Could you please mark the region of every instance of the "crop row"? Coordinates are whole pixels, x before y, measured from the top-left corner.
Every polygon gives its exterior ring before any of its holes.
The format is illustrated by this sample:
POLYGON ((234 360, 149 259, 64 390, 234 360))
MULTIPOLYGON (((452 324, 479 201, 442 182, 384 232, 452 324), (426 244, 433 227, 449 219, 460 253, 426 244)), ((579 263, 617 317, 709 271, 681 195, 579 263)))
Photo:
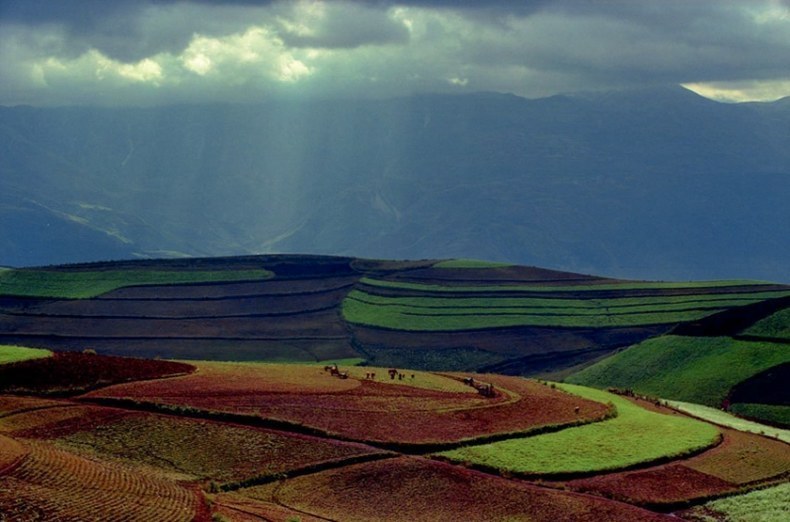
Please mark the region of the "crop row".
POLYGON ((15 269, 0 272, 0 295, 32 296, 68 298, 87 298, 94 297, 124 286, 162 284, 177 284, 267 279, 273 276, 272 272, 263 269, 251 270, 142 270, 138 269, 118 270, 82 271, 27 269, 15 269))
POLYGON ((491 375, 474 377, 492 384, 498 392, 495 398, 487 398, 459 387, 459 383, 451 379, 421 372, 400 372, 404 377, 392 378, 382 369, 356 369, 348 379, 335 378, 319 367, 303 365, 199 364, 200 371, 184 378, 126 384, 104 389, 88 394, 92 398, 123 398, 151 403, 191 407, 199 410, 240 414, 312 429, 346 439, 403 445, 442 445, 492 435, 521 433, 592 421, 608 414, 607 405, 581 399, 528 380, 491 375))
POLYGON ((441 453, 439 456, 450 460, 533 476, 557 476, 592 473, 625 468, 646 463, 684 456, 716 444, 720 439, 719 430, 708 424, 678 415, 667 415, 645 410, 626 399, 607 392, 571 385, 559 385, 562 389, 590 400, 613 403, 617 410, 617 416, 605 421, 527 438, 518 438, 489 444, 469 446, 441 453))
POLYGON ((31 452, 21 465, 5 476, 0 477, 0 514, 17 510, 22 505, 39 512, 40 520, 52 521, 71 520, 85 520, 87 516, 95 520, 118 521, 141 521, 160 520, 188 522, 194 519, 198 500, 194 492, 173 482, 138 473, 119 465, 99 462, 77 456, 44 443, 28 442, 31 452))
POLYGON ((272 476, 309 465, 379 452, 366 446, 256 428, 240 426, 198 419, 190 419, 150 414, 137 414, 59 438, 60 442, 78 448, 88 447, 99 454, 135 463, 144 463, 182 474, 194 479, 222 482, 239 482, 262 476, 272 476))
POLYGON ((538 522, 553 522, 559 520, 590 521, 615 520, 664 521, 662 516, 608 500, 538 487, 423 459, 399 458, 351 466, 295 478, 276 485, 261 486, 240 491, 245 496, 334 520, 385 520, 395 522, 425 520, 454 522, 460 520, 528 520, 538 522))

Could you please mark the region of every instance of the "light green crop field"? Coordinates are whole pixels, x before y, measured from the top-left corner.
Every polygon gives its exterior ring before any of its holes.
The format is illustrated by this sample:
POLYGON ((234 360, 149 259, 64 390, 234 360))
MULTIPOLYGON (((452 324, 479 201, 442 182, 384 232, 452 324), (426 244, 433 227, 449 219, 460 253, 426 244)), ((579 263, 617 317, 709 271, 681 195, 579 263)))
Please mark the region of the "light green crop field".
POLYGON ((688 519, 703 522, 725 520, 729 522, 785 522, 790 520, 790 483, 785 483, 780 485, 743 494, 712 501, 691 510, 688 519), (711 511, 724 516, 711 517, 711 511))
POLYGON ((91 298, 116 289, 127 286, 161 284, 174 284, 252 280, 270 279, 274 274, 267 270, 211 270, 205 271, 173 270, 169 271, 157 270, 142 270, 60 271, 28 269, 0 271, 0 295, 70 298, 91 298))
POLYGON ((660 282, 640 281, 617 283, 578 285, 544 285, 532 284, 510 285, 468 286, 455 286, 389 281, 370 278, 362 278, 359 282, 372 286, 431 292, 525 292, 546 292, 550 293, 607 290, 639 290, 694 289, 700 289, 730 287, 772 285, 773 283, 758 281, 742 280, 680 282, 660 282))
POLYGON ((696 320, 727 308, 754 303, 775 296, 775 292, 758 292, 750 294, 729 294, 685 296, 663 296, 591 299, 552 297, 453 297, 449 291, 445 297, 401 297, 379 296, 354 289, 343 302, 343 313, 346 320, 353 323, 410 331, 455 330, 515 326, 608 327, 662 324, 696 320))
POLYGON ((51 356, 53 353, 45 349, 29 348, 16 346, 0 345, 0 364, 16 362, 31 359, 41 358, 51 356))
MULTIPOLYGON (((678 401, 666 401, 670 406, 698 418, 723 426, 746 432, 758 434, 763 434, 767 436, 776 438, 785 442, 790 443, 790 430, 781 429, 740 418, 719 409, 697 404, 678 401)), ((744 406, 767 406, 765 405, 748 405, 744 404, 744 406)), ((738 404, 736 406, 742 406, 738 404)))
POLYGON ((734 385, 764 370, 790 360, 790 347, 777 343, 743 341, 725 337, 699 337, 663 336, 645 341, 615 355, 605 359, 567 378, 567 382, 602 388, 610 387, 629 388, 639 393, 651 396, 718 407, 734 385))
POLYGON ((579 386, 561 384, 559 388, 587 399, 603 402, 612 402, 617 410, 617 416, 609 420, 563 430, 558 432, 467 447, 438 454, 454 461, 477 464, 502 470, 532 475, 550 475, 610 471, 669 458, 681 457, 715 444, 720 439, 719 431, 712 425, 677 414, 666 415, 646 410, 623 398, 607 392, 579 386))
MULTIPOLYGON (((790 406, 786 405, 777 405, 746 403, 737 403, 731 405, 729 409, 735 414, 747 417, 758 419, 764 422, 770 422, 779 425, 786 426, 790 426, 790 406)), ((780 430, 777 428, 766 427, 765 432, 770 433, 777 430, 786 433, 783 439, 790 444, 790 430, 780 430)))
POLYGON ((766 318, 759 321, 744 332, 745 334, 786 339, 790 339, 790 307, 777 312, 766 318))
POLYGON ((472 269, 483 268, 497 268, 513 266, 512 264, 501 262, 496 262, 468 259, 452 259, 438 262, 433 265, 434 268, 463 269, 466 268, 472 269))

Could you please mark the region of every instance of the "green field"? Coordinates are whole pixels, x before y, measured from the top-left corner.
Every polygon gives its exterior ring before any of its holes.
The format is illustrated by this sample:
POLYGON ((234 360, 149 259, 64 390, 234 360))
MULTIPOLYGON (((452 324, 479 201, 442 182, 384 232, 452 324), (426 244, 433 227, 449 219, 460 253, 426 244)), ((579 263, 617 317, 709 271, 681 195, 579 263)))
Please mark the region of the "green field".
POLYGON ((501 262, 496 262, 468 259, 452 259, 450 260, 441 261, 433 265, 434 268, 460 269, 499 268, 513 266, 512 264, 501 262))
MULTIPOLYGON (((737 403, 731 405, 729 409, 733 413, 747 417, 758 419, 762 421, 790 428, 790 406, 786 405, 777 405, 746 403, 737 403)), ((784 440, 790 444, 790 430, 778 430, 784 433, 784 440)), ((764 431, 770 433, 778 429, 766 427, 764 431)))
POLYGON ((379 296, 354 289, 343 302, 343 315, 351 323, 411 331, 430 330, 453 330, 516 326, 611 327, 662 324, 696 320, 727 308, 746 305, 776 296, 776 292, 759 292, 748 294, 708 294, 692 296, 664 296, 587 299, 553 297, 453 297, 451 293, 445 297, 401 297, 379 296))
POLYGON ((725 337, 697 337, 664 336, 650 339, 595 364, 569 377, 567 382, 602 388, 611 387, 632 389, 640 394, 718 407, 734 385, 764 370, 790 360, 790 348, 786 345, 776 343, 743 341, 725 337))
MULTIPOLYGON (((719 409, 692 403, 677 401, 667 401, 670 406, 674 408, 704 420, 723 426, 746 432, 766 435, 790 443, 790 430, 777 428, 740 418, 719 409)), ((785 411, 790 410, 788 407, 744 404, 738 404, 731 406, 730 410, 743 415, 749 415, 749 412, 756 413, 758 418, 762 408, 771 409, 777 409, 784 408, 785 411), (753 411, 752 406, 756 407, 753 411)))
POLYGON ((91 298, 122 287, 138 285, 198 283, 269 279, 274 273, 264 269, 250 270, 214 270, 202 271, 180 270, 138 270, 58 271, 31 269, 0 271, 0 295, 70 298, 91 298))
POLYGON ((786 308, 756 323, 751 327, 742 333, 752 335, 770 337, 785 339, 790 339, 790 308, 786 308))
MULTIPOLYGON (((749 286, 772 285, 772 283, 757 281, 741 280, 683 282, 642 282, 638 281, 632 282, 582 285, 547 285, 531 284, 509 285, 469 286, 453 286, 380 280, 365 277, 360 280, 361 283, 372 286, 429 292, 546 292, 550 293, 607 290, 657 290, 680 289, 700 289, 749 286)), ((788 295, 786 293, 773 296, 788 295)))
POLYGON ((785 483, 777 486, 712 501, 691 510, 687 519, 702 522, 711 522, 724 520, 735 522, 785 522, 790 519, 790 483, 785 483), (711 511, 720 516, 711 517, 711 511))
POLYGON ((454 461, 476 464, 501 470, 533 475, 555 475, 615 470, 672 457, 683 456, 714 444, 719 440, 719 432, 714 426, 680 415, 665 415, 645 410, 626 399, 607 392, 574 385, 558 385, 561 389, 591 400, 613 403, 618 413, 617 417, 604 421, 542 435, 462 448, 438 454, 454 461))
POLYGON ((4 364, 26 360, 47 357, 53 354, 50 351, 45 349, 29 348, 16 346, 0 345, 0 364, 4 364))

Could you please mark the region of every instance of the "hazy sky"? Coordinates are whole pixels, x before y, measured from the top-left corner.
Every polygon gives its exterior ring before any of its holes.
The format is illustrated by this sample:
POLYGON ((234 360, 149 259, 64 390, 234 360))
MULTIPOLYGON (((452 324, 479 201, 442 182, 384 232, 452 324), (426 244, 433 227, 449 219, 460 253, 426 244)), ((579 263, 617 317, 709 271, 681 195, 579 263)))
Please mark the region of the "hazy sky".
POLYGON ((501 91, 531 97, 584 90, 683 83, 710 97, 732 100, 773 99, 790 95, 790 0, 523 0, 283 1, 205 0, 188 2, 169 0, 0 0, 0 105, 43 105, 85 103, 124 105, 209 101, 256 101, 283 94, 318 97, 398 96, 419 92, 501 91))

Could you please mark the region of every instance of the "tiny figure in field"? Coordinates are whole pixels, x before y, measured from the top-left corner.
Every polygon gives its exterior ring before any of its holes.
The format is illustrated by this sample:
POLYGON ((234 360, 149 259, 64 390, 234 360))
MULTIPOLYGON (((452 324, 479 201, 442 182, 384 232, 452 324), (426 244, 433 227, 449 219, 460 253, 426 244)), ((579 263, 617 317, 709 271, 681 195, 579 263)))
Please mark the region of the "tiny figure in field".
POLYGON ((411 379, 414 379, 415 378, 415 374, 411 374, 411 379))
POLYGON ((577 406, 574 408, 574 412, 577 414, 579 414, 580 410, 580 408, 581 407, 577 406))

